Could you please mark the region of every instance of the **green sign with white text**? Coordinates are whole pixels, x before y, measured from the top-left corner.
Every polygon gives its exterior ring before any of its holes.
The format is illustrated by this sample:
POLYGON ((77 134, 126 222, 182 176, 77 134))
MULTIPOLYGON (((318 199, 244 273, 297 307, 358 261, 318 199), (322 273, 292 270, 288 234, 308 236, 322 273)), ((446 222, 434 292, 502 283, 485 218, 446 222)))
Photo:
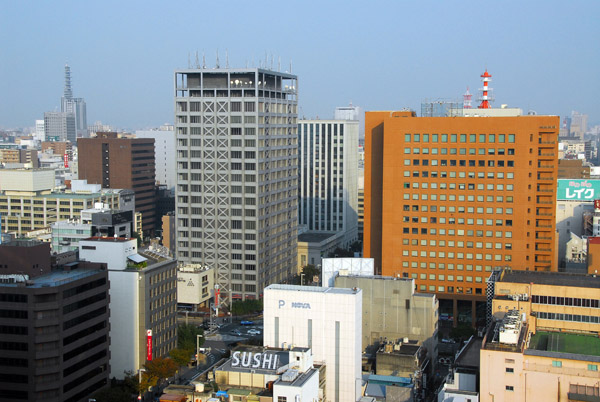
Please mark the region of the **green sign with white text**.
POLYGON ((596 199, 600 199, 600 180, 560 179, 559 178, 557 189, 557 200, 561 200, 592 201, 596 199))

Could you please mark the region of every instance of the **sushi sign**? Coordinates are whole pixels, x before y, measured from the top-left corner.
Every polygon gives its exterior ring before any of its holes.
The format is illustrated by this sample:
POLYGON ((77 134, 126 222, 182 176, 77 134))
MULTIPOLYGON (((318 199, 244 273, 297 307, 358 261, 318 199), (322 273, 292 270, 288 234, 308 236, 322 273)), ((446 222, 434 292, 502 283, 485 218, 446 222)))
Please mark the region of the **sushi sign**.
POLYGON ((277 354, 269 353, 261 353, 245 352, 235 351, 232 356, 231 366, 233 367, 258 368, 263 369, 274 370, 277 368, 278 356, 277 354))

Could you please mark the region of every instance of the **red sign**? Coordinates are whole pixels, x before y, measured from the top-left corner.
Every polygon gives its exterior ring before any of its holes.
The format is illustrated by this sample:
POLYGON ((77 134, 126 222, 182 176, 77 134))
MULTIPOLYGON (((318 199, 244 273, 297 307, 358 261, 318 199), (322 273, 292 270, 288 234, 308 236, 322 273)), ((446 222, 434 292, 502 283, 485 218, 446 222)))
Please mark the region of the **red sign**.
POLYGON ((152 361, 152 330, 147 330, 147 359, 148 361, 152 361))
POLYGON ((67 153, 65 153, 64 156, 64 167, 67 168, 69 167, 68 161, 69 163, 69 158, 67 153))
POLYGON ((594 205, 595 209, 600 209, 600 200, 594 200, 594 205))

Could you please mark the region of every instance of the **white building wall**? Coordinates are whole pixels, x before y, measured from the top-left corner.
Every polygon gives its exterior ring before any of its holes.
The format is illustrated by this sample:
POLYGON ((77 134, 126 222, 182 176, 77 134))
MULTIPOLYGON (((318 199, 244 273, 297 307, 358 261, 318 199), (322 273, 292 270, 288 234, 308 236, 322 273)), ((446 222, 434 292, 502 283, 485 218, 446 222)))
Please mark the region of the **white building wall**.
POLYGON ((79 242, 79 248, 80 258, 85 261, 106 263, 108 270, 124 270, 127 265, 127 257, 137 253, 137 239, 131 239, 126 241, 118 240, 83 240, 79 242))
POLYGON ((570 238, 570 233, 573 233, 580 237, 583 235, 583 212, 594 212, 594 206, 593 201, 571 201, 557 200, 556 219, 556 229, 558 233, 558 255, 557 255, 559 266, 566 256, 566 245, 570 238))
POLYGON ((33 192, 53 189, 55 184, 55 171, 52 169, 3 169, 0 173, 0 191, 18 191, 33 192))
POLYGON ((358 137, 359 125, 357 121, 343 120, 299 120, 299 173, 300 181, 299 224, 310 231, 341 232, 345 234, 343 242, 345 248, 357 239, 358 235, 358 137))
POLYGON ((175 137, 174 128, 169 130, 139 130, 135 132, 136 138, 151 138, 155 139, 155 161, 156 181, 161 184, 165 184, 169 189, 174 190, 176 183, 176 154, 175 137))
POLYGON ((139 273, 135 271, 109 271, 110 295, 110 366, 110 378, 124 379, 124 371, 137 371, 140 367, 139 341, 140 337, 139 329, 140 325, 139 319, 140 315, 139 306, 139 273))
POLYGON ((315 363, 324 362, 326 365, 327 401, 356 401, 360 396, 361 372, 362 304, 362 290, 358 290, 284 285, 272 285, 264 289, 264 345, 268 347, 278 347, 289 346, 308 347, 312 349, 315 363))
POLYGON ((276 382, 273 387, 273 401, 278 401, 280 397, 285 397, 285 400, 291 402, 311 402, 319 400, 319 372, 315 371, 309 379, 300 386, 292 386, 286 385, 280 381, 276 382))
POLYGON ((374 276, 374 258, 324 258, 322 261, 322 284, 326 287, 334 287, 335 278, 338 274, 343 275, 374 276))

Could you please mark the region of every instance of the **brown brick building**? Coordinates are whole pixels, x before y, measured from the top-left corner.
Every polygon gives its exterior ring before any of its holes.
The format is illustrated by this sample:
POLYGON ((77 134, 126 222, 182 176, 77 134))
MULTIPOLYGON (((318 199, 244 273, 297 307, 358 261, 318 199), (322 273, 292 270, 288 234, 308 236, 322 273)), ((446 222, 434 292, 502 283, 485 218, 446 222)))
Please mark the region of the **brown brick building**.
POLYGON ((135 206, 136 212, 142 212, 142 230, 147 233, 155 230, 156 209, 155 174, 155 162, 154 139, 120 138, 117 133, 112 132, 108 133, 97 133, 97 138, 78 138, 79 179, 87 179, 88 183, 101 184, 103 188, 117 188, 132 189, 135 193, 135 206))
POLYGON ((33 149, 0 149, 0 163, 31 163, 33 168, 39 168, 38 151, 33 149))
POLYGON ((54 155, 58 155, 63 156, 67 153, 70 162, 73 160, 73 153, 72 146, 71 142, 67 141, 43 141, 42 144, 42 153, 50 149, 54 155))

